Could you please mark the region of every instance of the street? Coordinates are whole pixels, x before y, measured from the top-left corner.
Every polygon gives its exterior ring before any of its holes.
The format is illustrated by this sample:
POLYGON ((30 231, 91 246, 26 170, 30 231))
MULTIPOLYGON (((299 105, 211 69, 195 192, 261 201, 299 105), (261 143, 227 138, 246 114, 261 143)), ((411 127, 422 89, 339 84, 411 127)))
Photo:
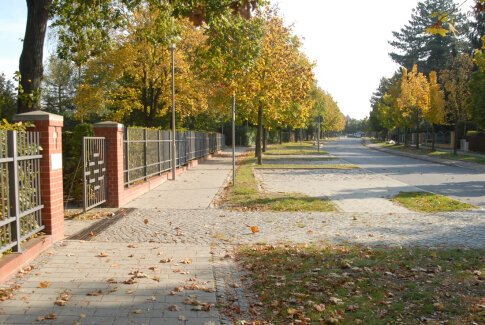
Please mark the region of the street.
POLYGON ((384 175, 409 185, 415 186, 427 191, 452 197, 464 202, 469 203, 485 209, 485 174, 480 172, 464 168, 438 164, 411 158, 393 155, 364 147, 361 143, 361 139, 357 138, 341 138, 336 141, 333 141, 326 144, 325 149, 331 154, 341 159, 372 172, 384 175))

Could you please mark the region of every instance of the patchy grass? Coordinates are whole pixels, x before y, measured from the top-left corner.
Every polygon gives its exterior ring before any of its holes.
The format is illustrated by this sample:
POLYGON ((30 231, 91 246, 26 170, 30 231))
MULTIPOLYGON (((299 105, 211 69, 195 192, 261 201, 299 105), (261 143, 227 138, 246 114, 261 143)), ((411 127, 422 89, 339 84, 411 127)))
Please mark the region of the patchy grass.
POLYGON ((485 320, 485 250, 437 249, 419 249, 399 248, 391 249, 365 248, 353 246, 264 246, 243 247, 237 251, 237 258, 249 275, 252 290, 256 293, 263 304, 264 311, 260 318, 265 322, 276 324, 417 324, 423 323, 438 324, 483 324, 485 320))
POLYGON ((475 208, 477 208, 472 205, 468 204, 452 199, 448 197, 432 193, 426 192, 401 192, 391 200, 411 210, 422 212, 441 212, 458 211, 469 210, 475 208))
POLYGON ((318 151, 316 147, 310 142, 302 142, 300 143, 285 143, 281 144, 269 145, 264 155, 326 155, 329 153, 323 150, 318 151))
POLYGON ((339 159, 337 157, 331 156, 313 157, 309 156, 308 157, 304 156, 297 157, 285 155, 279 157, 275 155, 276 156, 264 157, 263 158, 263 162, 266 164, 282 164, 295 163, 302 164, 300 163, 324 162, 333 161, 339 159))
POLYGON ((426 156, 455 161, 461 161, 474 163, 481 164, 485 164, 485 158, 480 157, 471 155, 463 154, 459 154, 455 155, 451 152, 441 151, 438 149, 434 151, 424 148, 416 149, 415 147, 405 146, 402 144, 388 144, 384 142, 380 142, 379 145, 385 148, 391 149, 418 155, 426 156))
MULTIPOLYGON (((223 202, 229 208, 237 210, 281 211, 318 211, 325 212, 336 211, 335 207, 329 200, 318 198, 309 197, 299 193, 271 193, 259 191, 257 181, 252 170, 256 167, 254 157, 248 157, 243 159, 236 173, 236 187, 229 187, 223 202)), ((256 166, 259 168, 303 168, 307 169, 312 168, 329 168, 328 165, 279 165, 270 165, 256 166)))
POLYGON ((355 169, 359 169, 359 167, 355 165, 351 164, 264 164, 262 165, 255 165, 254 168, 259 169, 335 169, 344 170, 355 169))

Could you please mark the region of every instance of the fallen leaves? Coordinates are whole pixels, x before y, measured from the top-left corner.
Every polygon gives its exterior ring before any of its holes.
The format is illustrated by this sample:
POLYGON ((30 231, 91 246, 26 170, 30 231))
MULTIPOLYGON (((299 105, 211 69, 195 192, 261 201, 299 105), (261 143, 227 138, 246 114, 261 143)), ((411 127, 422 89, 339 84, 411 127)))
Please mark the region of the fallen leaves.
POLYGON ((209 303, 203 302, 200 301, 195 298, 191 297, 188 297, 182 302, 187 305, 194 306, 190 309, 193 311, 205 311, 207 312, 211 310, 214 306, 214 305, 209 303))
POLYGON ((12 285, 12 286, 4 288, 0 288, 0 302, 8 300, 13 298, 14 296, 14 291, 20 288, 20 285, 16 284, 12 285))
POLYGON ((138 270, 133 270, 133 271, 129 273, 129 275, 133 275, 133 278, 147 278, 147 275, 141 271, 137 269, 138 270))
POLYGON ((96 256, 99 257, 108 257, 109 255, 105 252, 101 252, 96 256))
POLYGON ((43 281, 39 283, 38 288, 47 288, 52 284, 48 281, 43 281))
POLYGON ((175 311, 179 311, 180 309, 180 307, 176 305, 170 305, 168 308, 168 310, 173 312, 175 311))
POLYGON ((67 302, 71 299, 72 295, 70 291, 68 290, 64 290, 66 291, 61 292, 54 303, 56 305, 61 306, 65 306, 67 302))
POLYGON ((86 294, 88 296, 98 296, 103 295, 103 291, 99 289, 91 291, 86 294))
POLYGON ((36 318, 38 319, 35 320, 40 321, 49 320, 53 320, 57 319, 57 315, 54 313, 50 313, 44 316, 40 316, 36 318))
POLYGON ((353 246, 311 245, 288 245, 258 245, 245 247, 237 251, 235 260, 240 260, 243 268, 248 272, 248 281, 264 306, 266 315, 270 315, 271 322, 277 324, 331 324, 346 323, 350 324, 383 323, 394 320, 400 323, 414 323, 418 319, 425 319, 429 322, 443 323, 451 319, 460 319, 461 323, 479 323, 485 311, 485 302, 476 298, 483 296, 483 276, 485 261, 483 251, 471 249, 412 249, 403 247, 389 248, 376 248, 353 246))

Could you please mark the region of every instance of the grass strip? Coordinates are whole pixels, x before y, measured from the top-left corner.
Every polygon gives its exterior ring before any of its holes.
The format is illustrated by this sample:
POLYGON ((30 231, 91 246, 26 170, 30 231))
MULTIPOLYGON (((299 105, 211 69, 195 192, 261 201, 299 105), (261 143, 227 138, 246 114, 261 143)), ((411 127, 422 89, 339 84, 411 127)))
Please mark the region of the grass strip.
POLYGON ((318 151, 315 147, 312 142, 303 142, 299 143, 286 143, 280 144, 270 145, 264 154, 267 155, 326 155, 329 153, 323 150, 318 151))
POLYGON ((473 155, 459 154, 454 155, 453 153, 449 152, 441 151, 437 150, 433 151, 430 149, 421 148, 419 149, 401 144, 389 144, 380 142, 381 143, 376 143, 385 148, 418 155, 432 157, 449 160, 455 161, 472 162, 470 163, 485 164, 485 158, 478 157, 473 155))
MULTIPOLYGON (((272 193, 259 191, 257 181, 252 170, 256 167, 254 157, 247 157, 242 160, 236 174, 236 187, 229 187, 223 200, 223 204, 230 209, 239 210, 274 211, 288 211, 292 212, 301 211, 310 211, 329 212, 336 211, 335 207, 329 200, 311 197, 298 193, 272 193)), ((282 168, 287 165, 262 165, 257 168, 282 168)), ((328 168, 327 165, 318 166, 310 165, 316 168, 328 168)), ((303 168, 302 165, 288 165, 293 167, 303 168)))
POLYGON ((359 167, 355 165, 351 164, 321 164, 323 165, 317 164, 265 164, 261 165, 255 165, 254 168, 257 169, 313 169, 311 170, 318 169, 335 169, 342 170, 359 169, 359 167))
POLYGON ((401 192, 391 200, 405 207, 410 210, 421 212, 430 212, 428 213, 439 212, 464 211, 476 208, 475 206, 444 196, 427 192, 401 192))
POLYGON ((485 250, 471 249, 455 249, 365 248, 357 246, 268 246, 247 246, 238 250, 237 257, 245 270, 249 272, 251 287, 263 304, 264 313, 258 317, 265 322, 273 324, 418 324, 424 323, 437 324, 482 324, 485 318, 485 250))

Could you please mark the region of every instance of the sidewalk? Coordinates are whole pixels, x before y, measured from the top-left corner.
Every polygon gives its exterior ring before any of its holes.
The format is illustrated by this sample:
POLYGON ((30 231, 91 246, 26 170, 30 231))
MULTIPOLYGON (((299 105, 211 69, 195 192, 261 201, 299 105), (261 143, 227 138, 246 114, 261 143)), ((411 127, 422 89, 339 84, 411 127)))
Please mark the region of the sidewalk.
MULTIPOLYGON (((223 185, 230 174, 232 175, 232 151, 225 150, 220 156, 216 156, 200 165, 195 168, 190 169, 176 178, 176 181, 169 181, 152 190, 144 195, 125 205, 126 208, 149 209, 205 209, 209 207, 212 201, 223 185)), ((237 148, 236 155, 242 154, 246 148, 237 148)))
MULTIPOLYGON (((114 240, 114 235, 107 241, 97 239, 99 234, 93 232, 89 241, 71 240, 67 239, 57 244, 35 261, 33 269, 10 281, 9 285, 16 287, 13 298, 0 303, 0 323, 11 324, 185 324, 213 325, 221 323, 221 317, 215 307, 217 301, 213 254, 210 244, 201 245, 187 244, 177 241, 170 244, 158 241, 119 236, 114 240)), ((133 208, 143 208, 147 211, 166 211, 207 209, 214 197, 220 190, 232 171, 231 154, 228 149, 220 156, 203 163, 180 176, 174 181, 169 181, 126 206, 133 208)), ((136 227, 123 228, 114 223, 109 228, 114 232, 132 234, 136 227)), ((138 227, 146 229, 154 219, 145 217, 138 227)), ((77 231, 82 228, 78 220, 71 224, 77 231)), ((66 233, 74 233, 68 220, 66 233)), ((94 221, 85 221, 85 228, 94 225, 94 221)), ((245 149, 238 149, 238 154, 244 153, 245 149)))

